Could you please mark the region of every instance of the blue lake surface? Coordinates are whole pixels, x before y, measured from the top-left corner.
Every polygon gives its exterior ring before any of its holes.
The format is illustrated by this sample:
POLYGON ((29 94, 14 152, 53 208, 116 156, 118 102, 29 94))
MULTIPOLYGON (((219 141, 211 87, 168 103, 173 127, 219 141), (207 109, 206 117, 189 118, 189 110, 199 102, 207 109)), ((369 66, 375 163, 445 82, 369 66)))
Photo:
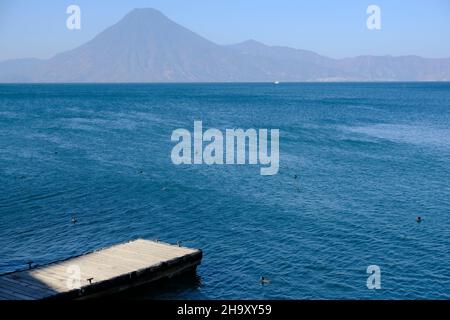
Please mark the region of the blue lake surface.
POLYGON ((450 299, 450 83, 282 84, 208 84, 0 85, 0 273, 23 268, 29 259, 42 264, 138 237, 161 240, 204 249, 204 258, 196 279, 171 282, 155 290, 140 293, 143 297, 167 299, 354 299, 450 299), (226 166, 174 166, 171 161, 171 132, 179 127, 192 131, 195 120, 202 120, 204 128, 276 128, 280 129, 280 172, 273 176, 261 176, 256 165, 226 166), (369 290, 366 285, 368 265, 378 265, 381 269, 381 290, 369 290), (261 286, 258 281, 262 275, 272 280, 269 285, 261 286), (77 215, 78 224, 71 224, 71 215, 77 215), (416 216, 423 216, 424 222, 416 223, 416 216))

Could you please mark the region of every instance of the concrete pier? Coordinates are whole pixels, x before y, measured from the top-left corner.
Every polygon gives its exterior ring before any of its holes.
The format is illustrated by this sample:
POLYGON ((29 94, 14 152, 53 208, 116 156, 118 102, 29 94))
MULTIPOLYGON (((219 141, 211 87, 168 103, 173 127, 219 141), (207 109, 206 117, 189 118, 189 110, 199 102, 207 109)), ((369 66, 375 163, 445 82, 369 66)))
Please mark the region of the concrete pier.
POLYGON ((169 278, 185 272, 192 271, 201 263, 202 251, 154 241, 140 239, 116 245, 85 254, 31 269, 0 275, 0 300, 29 300, 52 299, 85 299, 109 295, 140 286, 145 285, 164 278, 169 278))

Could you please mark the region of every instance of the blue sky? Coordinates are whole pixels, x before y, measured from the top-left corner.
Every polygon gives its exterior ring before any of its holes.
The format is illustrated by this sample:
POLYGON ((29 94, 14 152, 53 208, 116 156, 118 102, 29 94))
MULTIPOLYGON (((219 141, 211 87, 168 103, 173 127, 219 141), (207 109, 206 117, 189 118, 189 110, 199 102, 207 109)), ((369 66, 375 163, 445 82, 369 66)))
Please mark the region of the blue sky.
POLYGON ((41 0, 37 1, 21 0, 0 0, 0 60, 28 57, 48 58, 57 53, 77 46, 91 39, 102 30, 116 22, 134 8, 151 7, 161 11, 173 20, 215 42, 221 44, 230 44, 250 39, 254 39, 272 45, 283 45, 310 50, 336 58, 366 54, 381 55, 389 54, 394 55, 415 54, 427 57, 450 57, 450 0, 340 0, 319 0, 311 1, 289 0, 131 0, 124 1, 98 0, 41 0), (72 4, 80 5, 82 12, 82 29, 74 31, 66 30, 66 7, 72 4), (366 28, 366 9, 371 3, 381 7, 382 30, 371 31, 366 28))

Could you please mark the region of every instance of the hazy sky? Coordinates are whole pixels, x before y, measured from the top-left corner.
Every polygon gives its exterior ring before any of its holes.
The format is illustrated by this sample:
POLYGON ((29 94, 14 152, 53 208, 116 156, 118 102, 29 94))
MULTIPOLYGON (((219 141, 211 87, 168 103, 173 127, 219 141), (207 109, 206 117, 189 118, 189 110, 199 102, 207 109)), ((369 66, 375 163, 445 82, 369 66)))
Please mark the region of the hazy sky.
POLYGON ((429 57, 450 57, 450 0, 340 0, 316 0, 312 1, 288 0, 120 0, 41 0, 37 1, 21 0, 0 0, 0 60, 28 57, 48 58, 57 53, 77 46, 91 39, 102 30, 116 22, 134 8, 152 7, 161 11, 170 18, 182 25, 219 44, 230 44, 250 39, 254 39, 272 45, 282 45, 311 50, 332 57, 342 57, 366 54, 382 55, 389 54, 394 55, 413 54, 429 57), (70 31, 66 28, 66 8, 72 4, 80 5, 82 12, 82 30, 70 31), (381 7, 382 30, 369 31, 366 26, 367 15, 366 10, 371 3, 381 7))

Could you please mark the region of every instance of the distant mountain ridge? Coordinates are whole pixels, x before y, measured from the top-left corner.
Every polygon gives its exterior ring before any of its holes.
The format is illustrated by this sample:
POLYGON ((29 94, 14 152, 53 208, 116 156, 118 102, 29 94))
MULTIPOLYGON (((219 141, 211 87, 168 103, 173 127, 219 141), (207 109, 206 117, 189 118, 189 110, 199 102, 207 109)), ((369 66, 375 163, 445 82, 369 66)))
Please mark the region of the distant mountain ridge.
POLYGON ((155 9, 135 9, 114 25, 106 29, 90 41, 72 50, 61 53, 48 60, 26 59, 4 61, 0 63, 0 82, 48 82, 53 83, 70 82, 234 82, 299 81, 450 81, 450 59, 428 59, 415 56, 394 57, 390 56, 361 56, 353 58, 337 59, 329 58, 310 51, 278 46, 268 46, 253 40, 233 45, 224 46, 216 44, 172 21, 155 9))

